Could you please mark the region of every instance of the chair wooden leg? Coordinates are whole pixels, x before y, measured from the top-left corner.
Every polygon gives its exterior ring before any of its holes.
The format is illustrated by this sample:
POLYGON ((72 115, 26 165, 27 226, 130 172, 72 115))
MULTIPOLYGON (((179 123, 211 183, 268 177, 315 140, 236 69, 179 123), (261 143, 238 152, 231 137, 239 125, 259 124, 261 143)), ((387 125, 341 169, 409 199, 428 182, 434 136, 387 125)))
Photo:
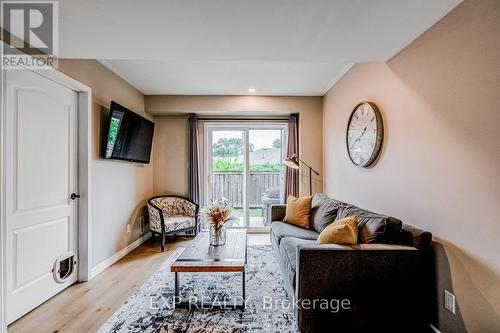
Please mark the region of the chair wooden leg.
POLYGON ((162 233, 161 238, 161 252, 164 252, 165 241, 165 237, 164 233, 162 233))

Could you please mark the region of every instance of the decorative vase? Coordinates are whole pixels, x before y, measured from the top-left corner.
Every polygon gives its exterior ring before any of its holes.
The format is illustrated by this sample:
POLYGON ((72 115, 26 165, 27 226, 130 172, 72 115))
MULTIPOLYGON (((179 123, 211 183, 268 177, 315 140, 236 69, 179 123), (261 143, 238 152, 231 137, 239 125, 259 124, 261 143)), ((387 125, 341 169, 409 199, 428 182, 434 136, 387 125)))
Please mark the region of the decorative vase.
POLYGON ((209 230, 209 237, 210 245, 215 246, 220 246, 225 244, 226 240, 226 226, 221 226, 218 228, 214 228, 216 227, 212 224, 211 223, 209 230))

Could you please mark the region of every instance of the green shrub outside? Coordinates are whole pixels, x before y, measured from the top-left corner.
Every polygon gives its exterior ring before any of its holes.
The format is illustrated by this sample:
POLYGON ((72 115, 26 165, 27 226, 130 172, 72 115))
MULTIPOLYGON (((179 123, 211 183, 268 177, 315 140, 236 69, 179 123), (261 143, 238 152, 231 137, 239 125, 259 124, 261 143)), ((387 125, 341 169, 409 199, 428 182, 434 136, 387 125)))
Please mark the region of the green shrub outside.
MULTIPOLYGON (((213 171, 218 172, 243 172, 243 163, 235 159, 229 158, 218 158, 213 160, 213 171)), ((281 165, 278 163, 273 163, 265 162, 267 163, 252 165, 250 167, 250 171, 263 172, 281 172, 281 165)))

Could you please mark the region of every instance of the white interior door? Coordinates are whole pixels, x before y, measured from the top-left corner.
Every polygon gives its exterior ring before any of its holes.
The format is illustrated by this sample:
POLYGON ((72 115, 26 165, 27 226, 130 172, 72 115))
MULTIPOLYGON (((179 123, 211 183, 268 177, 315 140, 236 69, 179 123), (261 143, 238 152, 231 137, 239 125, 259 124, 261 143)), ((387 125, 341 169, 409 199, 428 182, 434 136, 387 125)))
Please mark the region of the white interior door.
POLYGON ((6 74, 5 155, 4 163, 6 192, 7 270, 7 320, 9 324, 76 281, 77 223, 78 200, 70 199, 71 193, 78 193, 77 184, 77 100, 78 96, 76 92, 28 70, 9 70, 6 74), (69 257, 58 265, 53 273, 54 266, 58 259, 65 255, 69 257))

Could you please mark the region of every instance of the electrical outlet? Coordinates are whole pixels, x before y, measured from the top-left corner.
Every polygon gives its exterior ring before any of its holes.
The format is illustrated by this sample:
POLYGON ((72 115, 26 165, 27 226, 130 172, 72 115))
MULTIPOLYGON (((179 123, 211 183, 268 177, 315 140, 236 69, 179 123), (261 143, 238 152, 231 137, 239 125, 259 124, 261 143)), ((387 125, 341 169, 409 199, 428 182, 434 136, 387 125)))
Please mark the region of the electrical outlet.
POLYGON ((140 216, 139 219, 140 228, 141 234, 143 234, 145 230, 145 220, 144 216, 140 216))
POLYGON ((452 313, 455 314, 455 295, 450 292, 446 290, 444 290, 444 305, 445 309, 446 309, 452 313))
POLYGON ((132 232, 131 231, 131 227, 130 224, 127 224, 126 231, 128 233, 132 232))

